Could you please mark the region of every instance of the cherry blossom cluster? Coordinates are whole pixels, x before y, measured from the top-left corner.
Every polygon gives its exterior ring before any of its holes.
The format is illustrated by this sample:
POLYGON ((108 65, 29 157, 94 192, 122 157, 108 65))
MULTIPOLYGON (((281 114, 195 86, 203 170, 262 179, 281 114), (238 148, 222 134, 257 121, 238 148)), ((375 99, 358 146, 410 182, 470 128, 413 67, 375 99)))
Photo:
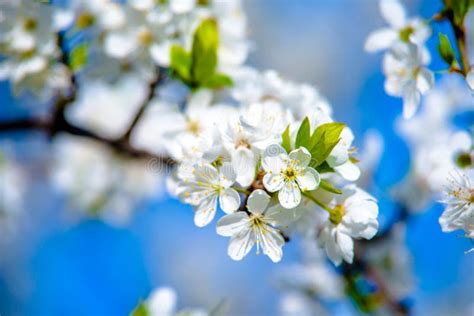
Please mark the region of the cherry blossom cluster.
MULTIPOLYGON (((470 6, 468 1, 460 0, 463 4, 448 6, 429 21, 418 17, 409 18, 400 0, 379 0, 380 13, 388 25, 369 34, 365 44, 365 51, 372 52, 384 51, 382 68, 385 75, 385 90, 388 95, 403 98, 403 116, 407 119, 413 117, 420 103, 421 99, 434 85, 434 73, 427 68, 431 60, 431 55, 425 44, 432 34, 431 22, 449 18, 450 13, 455 16, 451 20, 455 29, 456 36, 460 37, 458 29, 465 35, 465 29, 463 23, 470 6)), ((474 68, 469 63, 466 51, 464 47, 466 38, 458 38, 458 42, 462 42, 460 49, 462 67, 458 63, 455 54, 447 36, 440 32, 438 49, 442 58, 449 66, 446 72, 458 72, 464 77, 468 86, 474 91, 474 68)))
MULTIPOLYGON (((329 257, 337 264, 353 261, 353 239, 371 239, 378 229, 378 208, 374 198, 350 182, 359 179, 360 171, 353 156, 354 149, 352 145, 353 135, 350 129, 342 124, 333 122, 329 105, 314 88, 286 81, 273 72, 259 73, 255 70, 247 69, 233 77, 235 87, 230 90, 224 102, 209 95, 210 91, 201 91, 193 95, 186 112, 177 114, 183 125, 173 124, 168 132, 170 153, 179 163, 168 185, 170 192, 195 208, 195 224, 201 228, 211 223, 220 209, 225 215, 218 220, 216 230, 219 235, 230 237, 228 253, 233 260, 240 260, 246 256, 254 245, 274 262, 280 262, 286 233, 300 221, 305 222, 309 216, 316 224, 306 229, 316 231, 321 246, 325 248, 329 257), (252 80, 259 82, 253 86, 251 95, 244 94, 252 80)), ((162 116, 164 121, 171 121, 168 117, 162 116)))
POLYGON ((0 5, 0 54, 8 58, 0 62, 0 80, 10 79, 14 90, 18 94, 27 90, 44 99, 49 99, 56 93, 67 88, 70 83, 69 69, 58 61, 60 51, 57 45, 58 40, 57 33, 61 27, 55 18, 55 13, 52 8, 33 1, 21 1, 9 0, 0 2, 0 5))
POLYGON ((403 113, 405 118, 409 118, 413 116, 419 104, 421 95, 425 94, 432 86, 434 81, 434 74, 426 68, 430 61, 430 54, 425 45, 426 40, 431 36, 431 29, 427 22, 418 17, 408 18, 405 9, 398 0, 381 0, 379 3, 381 14, 389 25, 370 34, 366 41, 365 46, 366 51, 370 52, 385 51, 383 62, 383 71, 386 77, 385 84, 385 91, 390 95, 403 98, 403 113))
POLYGON ((58 109, 76 132, 81 128, 94 136, 88 139, 62 135, 54 137, 53 146, 54 155, 51 178, 56 187, 70 196, 70 207, 118 223, 126 221, 138 200, 156 195, 169 165, 174 165, 167 183, 169 192, 194 208, 197 227, 209 225, 218 213, 217 234, 230 238, 228 253, 232 259, 239 260, 246 256, 254 245, 274 262, 281 261, 285 240, 293 231, 314 235, 335 264, 354 261, 354 239, 371 239, 378 230, 378 208, 376 199, 355 185, 361 174, 352 144, 354 136, 350 128, 333 120, 329 103, 313 86, 287 81, 274 71, 260 71, 244 65, 249 49, 240 1, 196 1, 172 0, 158 3, 152 0, 106 1, 72 1, 63 6, 16 0, 2 3, 2 53, 6 58, 1 71, 19 88, 70 99, 58 109), (166 157, 173 162, 165 165, 162 160, 131 159, 119 153, 122 148, 132 149, 131 155, 166 157), (58 77, 56 69, 61 69, 62 76, 58 77))
POLYGON ((411 147, 412 167, 406 179, 396 190, 396 195, 407 206, 410 211, 417 212, 424 210, 433 199, 446 203, 446 209, 440 218, 441 228, 446 232, 461 229, 466 231, 467 236, 472 236, 472 212, 472 174, 474 149, 473 144, 473 131, 458 125, 453 121, 455 117, 474 110, 474 100, 469 91, 461 81, 449 77, 429 92, 425 99, 422 111, 410 120, 399 120, 398 129, 411 147))
POLYGON ((150 0, 130 0, 123 3, 110 0, 78 0, 68 1, 66 6, 52 5, 47 2, 23 0, 9 0, 0 2, 0 55, 8 58, 0 64, 0 80, 10 79, 17 94, 29 92, 48 100, 60 92, 64 94, 71 86, 71 73, 81 70, 82 75, 87 75, 87 79, 96 78, 114 80, 120 76, 131 72, 149 81, 156 75, 155 66, 169 67, 170 60, 169 51, 171 46, 178 44, 188 49, 192 43, 192 34, 202 20, 212 18, 218 22, 220 30, 219 63, 221 68, 234 68, 245 61, 249 48, 245 35, 245 16, 241 11, 240 0, 220 1, 171 0, 160 3, 150 0))

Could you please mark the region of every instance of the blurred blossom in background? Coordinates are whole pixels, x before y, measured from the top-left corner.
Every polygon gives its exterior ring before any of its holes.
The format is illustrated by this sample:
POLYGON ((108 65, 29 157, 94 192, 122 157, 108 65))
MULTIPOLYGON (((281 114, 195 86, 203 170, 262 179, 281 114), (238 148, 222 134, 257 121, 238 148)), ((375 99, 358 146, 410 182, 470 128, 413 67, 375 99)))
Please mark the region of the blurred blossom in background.
MULTIPOLYGON (((116 159, 105 147, 92 151, 84 140, 79 146, 58 146, 64 153, 54 156, 46 150, 49 140, 41 133, 1 133, 0 151, 10 157, 11 165, 1 166, 0 179, 11 192, 0 192, 0 222, 4 203, 15 206, 7 211, 16 213, 0 234, 0 315, 42 314, 46 315, 127 315, 141 298, 146 298, 157 286, 171 286, 178 294, 178 306, 211 308, 222 302, 226 311, 236 315, 274 315, 283 309, 277 275, 301 261, 301 252, 296 242, 287 243, 282 262, 274 265, 267 257, 250 255, 240 262, 232 261, 227 255, 227 239, 216 237, 214 226, 199 228, 194 225, 192 208, 166 196, 165 181, 147 164, 127 166, 113 170, 116 159), (106 192, 112 197, 99 219, 88 219, 78 216, 85 207, 61 195, 61 187, 68 186, 83 200, 98 204, 97 196, 119 183, 128 184, 119 191, 106 192), (67 159, 68 155, 85 157, 90 163, 83 166, 82 173, 95 175, 86 192, 81 190, 81 179, 69 173, 67 167, 54 170, 52 186, 46 175, 53 159, 67 159), (144 188, 143 198, 131 207, 122 198, 138 187, 144 188), (17 197, 18 181, 29 182, 25 200, 17 197), (13 201, 3 201, 6 196, 13 201)), ((381 56, 364 53, 364 41, 369 33, 384 23, 373 0, 356 0, 320 1, 258 0, 244 2, 251 43, 250 64, 260 69, 275 69, 286 78, 315 85, 333 106, 335 119, 346 123, 354 130, 356 147, 370 151, 381 160, 373 171, 373 179, 367 183, 369 190, 379 201, 381 227, 390 221, 397 204, 389 195, 409 170, 410 148, 397 130, 403 129, 397 121, 401 111, 401 100, 386 95, 383 89, 384 79, 380 66, 381 56)), ((429 203, 423 206, 428 210, 412 217, 405 230, 396 230, 398 243, 408 245, 412 257, 400 267, 413 265, 413 274, 401 279, 397 290, 414 289, 409 296, 413 303, 415 315, 470 315, 474 308, 474 254, 465 255, 464 251, 472 247, 470 241, 457 232, 446 234, 440 230, 438 219, 444 208, 439 204, 429 203)), ((90 94, 80 95, 66 114, 79 122, 96 104, 108 99, 105 106, 117 106, 117 117, 111 118, 96 115, 97 122, 102 120, 112 125, 104 133, 122 133, 131 109, 118 110, 123 102, 139 104, 145 93, 136 82, 123 78, 110 89, 104 89, 104 83, 89 85, 95 98, 89 99, 90 94)), ((0 82, 0 120, 44 112, 47 106, 26 106, 15 102, 7 82, 0 82)), ((441 0, 406 0, 409 13, 430 17, 440 8, 441 0)), ((356 309, 348 301, 330 304, 330 311, 340 315, 358 315, 356 309)), ((438 55, 432 54, 431 69, 440 69, 444 66, 438 55)), ((331 303, 337 295, 337 288, 326 293, 331 303)), ((429 40, 429 51, 436 51, 436 41, 429 40)), ((467 125, 461 116, 456 123, 467 125)), ((96 122, 90 120, 84 123, 93 126, 96 122)), ((331 279, 331 271, 322 275, 331 279)))

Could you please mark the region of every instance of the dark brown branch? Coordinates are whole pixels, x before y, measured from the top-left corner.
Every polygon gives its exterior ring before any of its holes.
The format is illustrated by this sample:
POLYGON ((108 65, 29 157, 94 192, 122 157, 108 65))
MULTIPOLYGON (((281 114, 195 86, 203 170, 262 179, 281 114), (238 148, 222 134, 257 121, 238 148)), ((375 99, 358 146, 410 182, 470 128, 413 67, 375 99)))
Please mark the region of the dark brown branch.
POLYGON ((155 79, 150 82, 148 86, 148 92, 147 96, 143 102, 140 106, 138 111, 130 125, 127 130, 121 138, 123 141, 128 141, 133 130, 136 126, 143 115, 146 109, 155 95, 155 91, 158 86, 166 80, 167 76, 167 68, 158 67, 157 70, 158 73, 155 79))

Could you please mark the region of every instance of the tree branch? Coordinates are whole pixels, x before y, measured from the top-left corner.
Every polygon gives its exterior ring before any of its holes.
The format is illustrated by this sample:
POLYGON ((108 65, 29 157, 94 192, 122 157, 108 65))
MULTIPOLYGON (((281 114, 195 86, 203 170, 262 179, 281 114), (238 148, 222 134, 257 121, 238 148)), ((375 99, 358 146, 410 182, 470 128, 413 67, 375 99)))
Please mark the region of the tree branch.
POLYGON ((155 91, 158 86, 164 82, 167 78, 167 69, 162 67, 158 67, 157 70, 158 73, 155 79, 150 82, 148 86, 148 92, 147 96, 143 102, 140 106, 139 110, 135 116, 133 120, 127 130, 121 138, 124 141, 128 141, 133 130, 138 123, 140 119, 143 115, 146 109, 155 95, 155 91))

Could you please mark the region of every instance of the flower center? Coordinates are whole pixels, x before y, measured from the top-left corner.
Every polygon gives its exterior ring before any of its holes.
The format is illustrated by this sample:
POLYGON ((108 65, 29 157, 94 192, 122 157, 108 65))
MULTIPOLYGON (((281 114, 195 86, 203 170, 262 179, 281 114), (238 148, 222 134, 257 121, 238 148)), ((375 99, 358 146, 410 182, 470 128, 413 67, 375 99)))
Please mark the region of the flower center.
POLYGON ((342 222, 343 217, 345 213, 344 206, 342 205, 336 205, 332 210, 330 213, 330 217, 329 218, 331 222, 335 225, 336 225, 342 222))
POLYGON ((149 46, 153 41, 153 34, 147 29, 143 29, 145 30, 141 30, 138 34, 138 42, 144 46, 149 46))
POLYGON ((94 16, 90 13, 86 11, 84 11, 78 16, 76 21, 76 25, 79 29, 83 29, 89 27, 93 25, 95 21, 94 16))
POLYGON ((458 156, 456 158, 456 164, 461 168, 466 168, 472 165, 473 163, 471 155, 469 152, 465 152, 458 154, 458 156))
POLYGON ((199 122, 196 120, 189 120, 187 124, 187 131, 193 134, 197 135, 199 134, 201 130, 199 122))
POLYGON ((410 26, 407 26, 399 31, 399 35, 401 40, 404 42, 408 43, 409 41, 410 35, 414 33, 414 28, 410 26))
POLYGON ((23 23, 23 25, 24 29, 28 32, 31 32, 35 30, 37 26, 37 21, 33 18, 26 18, 23 23))
POLYGON ((266 232, 266 226, 263 220, 263 216, 260 214, 252 214, 250 218, 252 228, 257 231, 255 234, 256 238, 256 248, 257 246, 256 254, 259 255, 260 253, 260 243, 262 242, 261 238, 266 232), (259 230, 262 233, 258 233, 259 230))
POLYGON ((235 147, 236 149, 242 147, 250 149, 251 146, 250 145, 247 139, 242 138, 237 141, 236 140, 235 147))
POLYGON ((283 176, 286 182, 287 181, 295 181, 296 179, 297 174, 297 170, 293 167, 292 166, 288 166, 283 172, 283 176))

